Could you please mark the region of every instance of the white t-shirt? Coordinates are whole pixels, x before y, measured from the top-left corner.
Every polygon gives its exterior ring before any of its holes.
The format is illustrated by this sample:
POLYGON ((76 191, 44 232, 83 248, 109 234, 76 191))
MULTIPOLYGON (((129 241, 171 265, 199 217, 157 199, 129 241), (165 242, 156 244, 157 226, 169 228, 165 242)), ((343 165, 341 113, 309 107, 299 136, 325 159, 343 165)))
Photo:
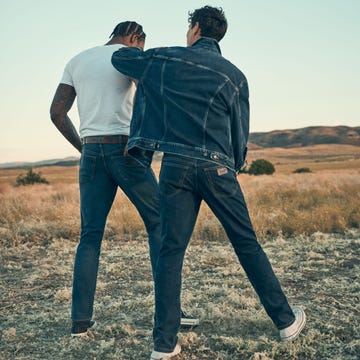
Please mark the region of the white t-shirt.
POLYGON ((136 87, 134 83, 127 77, 118 72, 111 63, 111 59, 113 52, 124 46, 119 44, 109 45, 99 46, 83 51, 71 59, 66 66, 60 83, 70 85, 75 88, 77 96, 77 102, 80 121, 79 137, 106 135, 129 135, 130 121, 132 116, 133 100, 136 87))

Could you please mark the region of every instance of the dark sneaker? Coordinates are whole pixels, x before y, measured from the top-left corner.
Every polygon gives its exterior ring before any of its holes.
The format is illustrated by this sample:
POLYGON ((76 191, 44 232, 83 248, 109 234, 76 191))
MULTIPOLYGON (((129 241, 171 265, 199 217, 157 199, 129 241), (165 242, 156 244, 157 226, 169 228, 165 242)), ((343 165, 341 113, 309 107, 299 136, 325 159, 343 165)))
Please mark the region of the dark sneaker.
POLYGON ((295 320, 293 324, 286 328, 282 330, 280 330, 280 337, 282 342, 291 342, 295 340, 297 338, 304 327, 306 323, 306 316, 304 311, 299 307, 293 307, 292 309, 294 313, 295 317, 295 320))
POLYGON ((188 314, 184 311, 182 309, 181 314, 181 326, 184 327, 191 327, 199 325, 199 319, 192 316, 188 314))
POLYGON ((163 360, 170 359, 175 356, 179 354, 181 352, 181 348, 179 344, 178 343, 175 347, 175 349, 170 353, 159 352, 154 350, 151 355, 150 360, 163 360))
POLYGON ((72 324, 71 337, 82 337, 87 335, 89 329, 93 329, 96 325, 96 321, 92 320, 88 320, 90 321, 73 321, 72 324))

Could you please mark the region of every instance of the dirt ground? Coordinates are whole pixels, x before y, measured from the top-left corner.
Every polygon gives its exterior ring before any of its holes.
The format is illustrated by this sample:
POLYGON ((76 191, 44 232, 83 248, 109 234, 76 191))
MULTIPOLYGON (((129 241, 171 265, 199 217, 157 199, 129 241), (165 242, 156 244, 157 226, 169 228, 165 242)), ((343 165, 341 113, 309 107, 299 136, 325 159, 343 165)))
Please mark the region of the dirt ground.
MULTIPOLYGON (((280 343, 277 330, 266 315, 226 239, 210 241, 195 240, 190 244, 184 265, 182 303, 183 308, 200 318, 200 326, 179 333, 182 352, 175 360, 272 359, 342 359, 359 359, 360 349, 360 289, 359 278, 360 232, 345 235, 326 235, 318 233, 309 237, 277 238, 262 244, 291 304, 304 306, 308 319, 307 326, 297 341, 291 344, 280 343)), ((152 347, 153 290, 146 237, 125 240, 105 240, 103 245, 95 305, 94 319, 99 323, 86 339, 70 339, 70 314, 73 256, 78 242, 57 238, 44 239, 35 243, 31 241, 9 247, 2 247, 0 257, 0 359, 149 359, 152 347)))

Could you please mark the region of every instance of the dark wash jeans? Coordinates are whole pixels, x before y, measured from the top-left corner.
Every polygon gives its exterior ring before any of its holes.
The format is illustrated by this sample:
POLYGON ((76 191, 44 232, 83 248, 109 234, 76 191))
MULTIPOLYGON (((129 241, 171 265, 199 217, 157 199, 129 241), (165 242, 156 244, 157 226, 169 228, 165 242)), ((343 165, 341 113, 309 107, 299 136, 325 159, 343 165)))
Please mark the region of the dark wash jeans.
POLYGON ((239 260, 266 311, 278 329, 282 329, 292 324, 295 319, 294 315, 283 292, 266 255, 258 242, 251 223, 245 201, 235 173, 228 169, 207 161, 183 157, 176 155, 164 154, 160 175, 160 212, 162 231, 162 245, 156 270, 155 283, 155 323, 153 332, 154 344, 154 349, 163 352, 172 352, 177 342, 177 334, 180 323, 180 306, 181 274, 184 255, 193 230, 202 200, 206 202, 223 226, 239 260))
POLYGON ((157 181, 151 168, 140 164, 138 161, 129 156, 123 157, 124 144, 85 144, 82 151, 79 174, 80 191, 81 235, 75 258, 73 282, 72 305, 72 321, 82 321, 91 319, 92 315, 99 261, 100 251, 106 220, 119 186, 135 206, 143 219, 148 235, 151 263, 154 274, 161 243, 161 238, 159 210, 159 193, 157 181))

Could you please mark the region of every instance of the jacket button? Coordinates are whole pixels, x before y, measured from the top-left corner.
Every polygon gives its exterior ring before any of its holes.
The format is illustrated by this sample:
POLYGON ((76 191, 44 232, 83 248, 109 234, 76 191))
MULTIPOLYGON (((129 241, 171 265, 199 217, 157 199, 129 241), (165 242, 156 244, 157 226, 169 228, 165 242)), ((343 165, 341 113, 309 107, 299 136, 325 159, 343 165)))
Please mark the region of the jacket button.
POLYGON ((217 154, 211 154, 211 158, 214 160, 218 160, 218 158, 219 158, 217 154))
POLYGON ((205 157, 209 156, 208 155, 208 152, 205 151, 205 153, 204 151, 202 155, 205 157))
POLYGON ((160 146, 159 142, 158 144, 157 142, 155 145, 155 148, 159 148, 160 146))

